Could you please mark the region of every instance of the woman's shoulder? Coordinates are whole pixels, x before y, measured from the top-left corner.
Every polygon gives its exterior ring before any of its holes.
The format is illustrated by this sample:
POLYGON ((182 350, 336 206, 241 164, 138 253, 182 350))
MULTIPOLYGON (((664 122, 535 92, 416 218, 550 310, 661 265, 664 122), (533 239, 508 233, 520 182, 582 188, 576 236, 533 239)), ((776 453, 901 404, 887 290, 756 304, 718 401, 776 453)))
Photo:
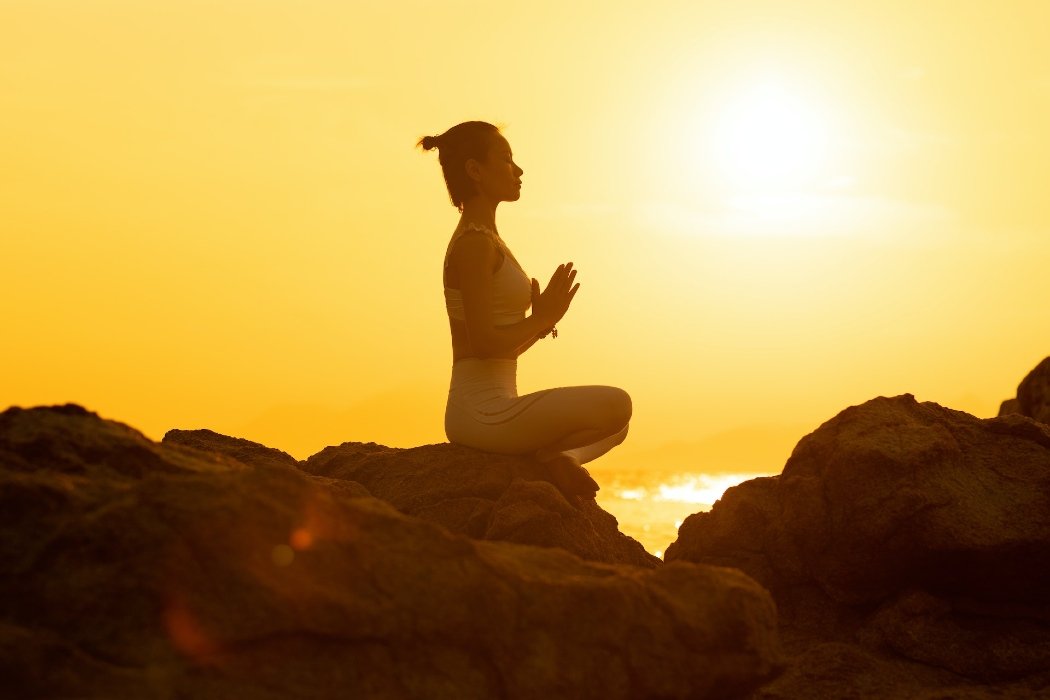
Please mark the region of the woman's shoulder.
POLYGON ((494 247, 501 250, 504 246, 503 241, 495 230, 483 224, 478 224, 474 222, 468 222, 459 225, 453 234, 449 244, 450 251, 460 243, 472 248, 485 248, 494 247))
POLYGON ((447 267, 451 258, 461 258, 480 259, 488 258, 503 250, 498 236, 494 231, 486 226, 470 222, 457 228, 449 243, 445 258, 445 263, 447 267))
POLYGON ((502 249, 504 245, 502 240, 494 229, 483 224, 479 224, 474 222, 468 222, 458 226, 454 233, 450 242, 450 249, 462 240, 465 243, 469 241, 468 245, 484 247, 493 246, 498 249, 502 249))

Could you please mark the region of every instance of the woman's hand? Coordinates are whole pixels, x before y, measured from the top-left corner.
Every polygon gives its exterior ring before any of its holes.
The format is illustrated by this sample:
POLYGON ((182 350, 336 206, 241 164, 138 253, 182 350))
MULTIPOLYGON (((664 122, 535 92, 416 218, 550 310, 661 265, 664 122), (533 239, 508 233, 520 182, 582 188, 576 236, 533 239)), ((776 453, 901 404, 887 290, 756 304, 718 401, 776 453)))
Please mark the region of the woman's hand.
POLYGON ((555 325, 565 315, 572 300, 580 285, 573 285, 577 271, 573 267, 573 263, 569 262, 558 266, 545 290, 541 294, 538 281, 533 277, 532 282, 532 314, 544 320, 551 326, 555 325))

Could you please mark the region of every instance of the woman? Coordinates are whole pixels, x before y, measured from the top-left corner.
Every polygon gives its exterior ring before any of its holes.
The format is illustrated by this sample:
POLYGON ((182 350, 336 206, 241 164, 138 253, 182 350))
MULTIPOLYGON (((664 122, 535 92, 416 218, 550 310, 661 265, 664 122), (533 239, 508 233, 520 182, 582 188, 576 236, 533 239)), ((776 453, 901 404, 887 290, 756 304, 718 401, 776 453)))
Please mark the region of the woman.
POLYGON ((624 441, 633 409, 629 395, 618 387, 580 386, 555 388, 518 396, 516 386, 517 357, 546 335, 557 337, 556 323, 565 315, 580 285, 574 283, 577 273, 572 261, 558 266, 542 293, 537 280, 526 276, 497 230, 494 217, 499 202, 519 200, 523 170, 515 164, 509 144, 495 125, 472 120, 455 126, 439 136, 426 136, 417 143, 425 150, 437 148, 450 199, 462 215, 445 254, 443 278, 453 351, 452 375, 445 416, 445 428, 448 441, 490 452, 531 456, 548 466, 553 482, 572 503, 576 497, 593 498, 599 487, 582 466, 624 441))

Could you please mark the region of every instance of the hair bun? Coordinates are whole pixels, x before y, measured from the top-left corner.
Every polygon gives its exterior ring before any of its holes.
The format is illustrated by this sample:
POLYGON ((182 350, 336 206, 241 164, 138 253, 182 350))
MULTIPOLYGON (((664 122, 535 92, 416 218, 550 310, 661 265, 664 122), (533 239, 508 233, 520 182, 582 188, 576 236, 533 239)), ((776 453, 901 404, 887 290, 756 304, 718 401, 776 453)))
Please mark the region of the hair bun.
POLYGON ((438 137, 432 136, 425 136, 421 141, 422 148, 428 151, 439 147, 439 141, 438 137))

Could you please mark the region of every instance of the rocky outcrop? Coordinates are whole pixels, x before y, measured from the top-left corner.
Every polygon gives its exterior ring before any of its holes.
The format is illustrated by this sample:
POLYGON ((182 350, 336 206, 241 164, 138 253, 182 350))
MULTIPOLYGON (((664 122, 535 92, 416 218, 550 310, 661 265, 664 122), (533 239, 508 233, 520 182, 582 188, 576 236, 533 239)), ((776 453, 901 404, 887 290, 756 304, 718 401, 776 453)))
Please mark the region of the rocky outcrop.
POLYGON ((1006 400, 1001 404, 999 415, 1003 416, 1012 413, 1019 413, 1044 423, 1050 423, 1050 357, 1047 357, 1034 368, 1022 381, 1018 387, 1016 398, 1006 400))
MULTIPOLYGON (((750 481, 728 490, 710 512, 689 516, 664 559, 738 567, 772 591, 780 609, 789 649, 801 659, 828 644, 852 644, 858 668, 911 661, 906 673, 917 688, 1014 683, 1013 689, 1024 693, 1041 686, 1050 667, 1050 427, 1017 414, 986 420, 906 396, 876 399, 844 411, 799 442, 780 475, 750 481)), ((759 697, 793 697, 788 689, 808 672, 797 664, 759 697)), ((880 675, 857 670, 858 678, 880 675)), ((844 677, 839 692, 850 687, 844 677)))
POLYGON ((161 442, 167 446, 178 445, 192 448, 198 451, 227 456, 247 465, 259 467, 280 467, 298 469, 300 465, 298 461, 286 452, 244 439, 223 435, 207 429, 189 430, 172 429, 166 433, 161 442))
POLYGON ((1016 398, 1005 399, 1001 404, 997 415, 1002 416, 1014 414, 1023 415, 1020 405, 1016 398))
POLYGON ((588 562, 558 548, 472 540, 421 518, 406 516, 347 479, 306 473, 276 451, 201 432, 155 444, 130 427, 70 406, 6 410, 0 417, 0 673, 10 697, 377 698, 728 698, 744 696, 776 673, 779 665, 775 611, 768 593, 739 571, 682 562, 650 568, 588 562))
POLYGON ((647 552, 639 542, 619 532, 617 520, 592 500, 583 500, 578 510, 555 488, 543 466, 529 459, 494 455, 447 443, 406 449, 349 443, 336 447, 329 447, 302 463, 303 470, 316 475, 341 478, 361 483, 374 495, 394 505, 398 510, 442 525, 455 532, 478 539, 515 542, 561 548, 589 561, 655 567, 662 561, 647 552))
POLYGON ((491 454, 447 443, 406 449, 388 447, 372 443, 350 443, 329 447, 301 462, 271 448, 208 431, 171 430, 165 435, 163 443, 189 446, 259 464, 279 463, 299 468, 311 474, 357 484, 406 514, 439 524, 454 532, 478 539, 558 547, 590 561, 650 567, 658 566, 662 561, 645 551, 640 543, 620 532, 615 518, 590 499, 575 507, 555 488, 543 466, 529 459, 491 454))
POLYGON ((1050 357, 1047 357, 1034 368, 1022 381, 1018 387, 1017 394, 1017 399, 1021 413, 1043 423, 1050 423, 1050 357))

